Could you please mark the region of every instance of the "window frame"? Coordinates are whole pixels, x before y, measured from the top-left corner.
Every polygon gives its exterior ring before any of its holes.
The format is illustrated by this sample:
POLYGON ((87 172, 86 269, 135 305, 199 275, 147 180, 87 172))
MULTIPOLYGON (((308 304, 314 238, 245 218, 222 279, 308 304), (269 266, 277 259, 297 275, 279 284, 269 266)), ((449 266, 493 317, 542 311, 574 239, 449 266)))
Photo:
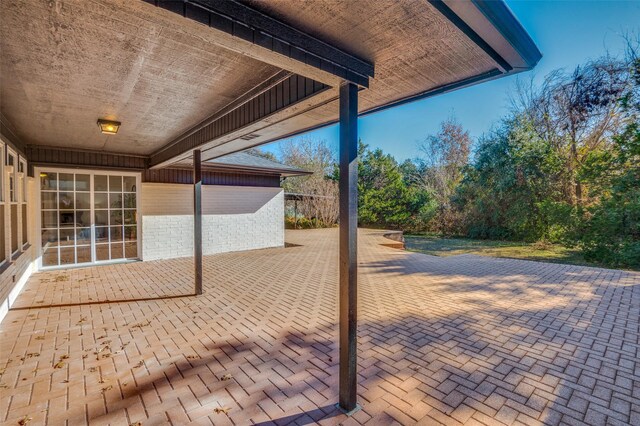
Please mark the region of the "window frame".
POLYGON ((5 179, 4 172, 5 174, 5 164, 6 160, 5 143, 0 139, 0 204, 4 205, 5 199, 5 189, 4 185, 5 179))
POLYGON ((7 204, 18 204, 17 179, 17 173, 18 153, 10 147, 8 145, 6 148, 6 167, 11 168, 9 172, 8 179, 8 191, 7 204), (9 164, 9 160, 11 157, 13 164, 9 164))
POLYGON ((141 232, 142 228, 141 217, 141 188, 142 176, 140 172, 131 172, 118 170, 100 169, 93 169, 46 167, 34 167, 34 176, 38 177, 35 189, 36 193, 34 202, 36 226, 33 244, 36 244, 37 256, 37 268, 42 271, 60 269, 81 266, 94 266, 121 263, 133 262, 142 260, 142 239, 141 232), (61 174, 87 174, 91 176, 90 191, 91 240, 92 262, 88 262, 79 264, 63 264, 44 266, 42 260, 44 252, 42 245, 42 191, 40 179, 41 173, 48 173, 46 172, 61 174), (95 236, 96 232, 95 215, 95 202, 94 198, 95 194, 94 179, 96 175, 117 176, 124 176, 135 177, 136 181, 135 187, 137 220, 135 225, 136 229, 136 242, 137 258, 122 258, 107 260, 98 260, 95 252, 96 244, 95 236))
MULTIPOLYGON (((27 160, 23 157, 19 155, 18 161, 17 173, 16 173, 18 184, 16 189, 19 193, 17 197, 17 201, 20 206, 21 212, 20 217, 23 222, 28 220, 28 213, 21 213, 28 210, 27 181, 27 169, 28 165, 27 160)), ((22 241, 18 242, 24 252, 30 243, 28 236, 28 224, 23 224, 21 228, 22 234, 22 241), (25 236, 25 230, 27 234, 25 236)))
MULTIPOLYGON (((9 206, 7 210, 8 210, 10 220, 8 222, 10 225, 8 234, 9 242, 9 257, 7 260, 11 261, 15 256, 19 256, 22 251, 22 245, 20 239, 19 212, 15 214, 19 215, 16 219, 17 233, 17 245, 16 250, 13 250, 13 227, 11 226, 13 218, 12 206, 16 205, 16 212, 18 212, 18 208, 19 204, 18 200, 17 173, 19 157, 18 152, 6 143, 6 160, 5 173, 7 176, 7 197, 6 204, 9 206), (10 158, 12 164, 10 164, 10 158), (7 173, 7 168, 9 169, 7 173)), ((5 220, 7 216, 5 210, 5 220)))
MULTIPOLYGON (((6 221, 7 214, 6 203, 5 170, 5 164, 7 160, 7 147, 4 141, 0 140, 0 208, 6 221)), ((8 262, 6 242, 6 223, 2 223, 2 233, 1 233, 3 252, 0 253, 0 269, 8 262)))

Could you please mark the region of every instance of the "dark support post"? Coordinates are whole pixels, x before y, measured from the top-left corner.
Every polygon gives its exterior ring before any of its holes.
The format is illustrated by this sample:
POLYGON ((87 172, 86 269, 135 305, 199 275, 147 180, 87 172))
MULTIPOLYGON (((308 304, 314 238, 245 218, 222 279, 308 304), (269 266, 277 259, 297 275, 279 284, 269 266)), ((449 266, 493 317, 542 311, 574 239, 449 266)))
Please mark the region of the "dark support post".
POLYGON ((202 185, 201 162, 201 150, 194 150, 193 153, 194 175, 194 260, 195 292, 196 295, 202 295, 202 280, 203 276, 202 269, 202 185))
POLYGON ((297 199, 294 199, 294 229, 297 229, 297 199))
POLYGON ((339 114, 340 128, 339 169, 340 169, 339 194, 340 247, 339 290, 340 352, 339 379, 339 407, 347 413, 357 410, 357 303, 357 186, 358 162, 357 107, 358 87, 351 83, 344 83, 340 88, 340 110, 339 114))

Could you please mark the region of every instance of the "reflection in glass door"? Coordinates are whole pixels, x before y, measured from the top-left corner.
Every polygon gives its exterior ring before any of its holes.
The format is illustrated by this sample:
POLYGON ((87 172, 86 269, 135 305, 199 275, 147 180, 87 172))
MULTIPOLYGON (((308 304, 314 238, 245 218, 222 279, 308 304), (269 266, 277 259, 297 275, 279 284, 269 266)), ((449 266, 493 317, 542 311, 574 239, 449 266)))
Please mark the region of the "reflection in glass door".
POLYGON ((41 221, 42 267, 82 264, 120 259, 137 259, 137 228, 136 177, 115 175, 84 173, 66 173, 45 171, 40 173, 41 191, 41 221))
POLYGON ((95 216, 95 248, 97 261, 137 257, 137 223, 136 200, 136 178, 132 176, 95 175, 94 180, 95 190, 94 194, 95 216))

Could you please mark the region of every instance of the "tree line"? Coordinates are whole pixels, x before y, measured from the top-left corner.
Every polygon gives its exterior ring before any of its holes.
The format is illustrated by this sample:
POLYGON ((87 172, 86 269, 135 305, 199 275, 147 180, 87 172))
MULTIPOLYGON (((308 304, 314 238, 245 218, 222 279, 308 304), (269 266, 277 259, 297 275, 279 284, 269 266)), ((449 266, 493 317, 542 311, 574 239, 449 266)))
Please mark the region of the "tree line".
MULTIPOLYGON (((514 89, 508 113, 492 130, 475 141, 454 117, 444 121, 437 132, 418 144, 418 157, 400 163, 392 156, 360 142, 359 151, 358 213, 360 226, 400 229, 412 233, 435 233, 446 236, 464 236, 472 238, 554 243, 581 248, 587 260, 618 267, 640 267, 640 61, 636 48, 630 47, 624 59, 607 56, 585 63, 571 72, 555 71, 546 76, 540 85, 520 81, 514 89)), ((338 220, 337 183, 339 176, 335 155, 325 141, 306 140, 281 144, 279 161, 315 172, 311 177, 289 178, 283 184, 287 192, 321 195, 300 203, 300 216, 304 227, 332 226, 338 220)))

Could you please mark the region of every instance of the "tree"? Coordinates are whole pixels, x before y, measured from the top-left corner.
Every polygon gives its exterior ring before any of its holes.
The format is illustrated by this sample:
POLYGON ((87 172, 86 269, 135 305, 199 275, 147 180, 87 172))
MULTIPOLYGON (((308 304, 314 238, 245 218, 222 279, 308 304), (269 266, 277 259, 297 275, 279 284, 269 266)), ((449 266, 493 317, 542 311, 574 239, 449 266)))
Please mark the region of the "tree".
POLYGON ((588 182, 599 182, 599 203, 590 207, 587 212, 580 234, 579 242, 588 259, 616 266, 640 268, 640 59, 637 48, 630 46, 628 57, 630 80, 631 84, 621 98, 621 107, 629 119, 628 124, 613 137, 613 146, 610 152, 602 153, 590 153, 586 158, 581 177, 588 182))
POLYGON ((254 148, 250 148, 244 151, 246 153, 255 156, 264 158, 273 161, 278 161, 277 157, 271 152, 265 151, 259 148, 255 147, 254 148))
POLYGON ((565 200, 573 205, 581 207, 592 202, 588 189, 580 178, 580 170, 586 157, 593 152, 610 149, 613 135, 624 123, 627 117, 618 100, 628 88, 629 78, 629 70, 626 62, 606 56, 577 67, 572 73, 568 74, 561 70, 554 71, 547 76, 539 89, 532 84, 526 86, 519 84, 515 105, 518 114, 524 114, 532 124, 539 137, 548 142, 553 149, 564 159, 565 167, 559 177, 562 181, 565 200))
POLYGON ((335 166, 335 157, 326 141, 306 138, 298 140, 290 140, 279 143, 280 161, 290 166, 313 172, 310 176, 288 177, 282 184, 285 191, 304 195, 303 199, 298 202, 298 210, 314 227, 333 226, 338 220, 339 209, 338 184, 331 176, 335 166))
POLYGON ((396 161, 391 155, 385 154, 381 149, 369 150, 367 146, 360 141, 359 146, 358 189, 358 212, 360 224, 369 226, 373 225, 391 228, 399 228, 410 220, 414 212, 412 195, 405 184, 404 177, 396 161))
POLYGON ((471 237, 499 239, 537 240, 541 238, 557 240, 563 237, 562 233, 567 230, 565 222, 557 223, 557 218, 567 212, 556 202, 562 199, 552 177, 563 167, 547 142, 539 137, 526 117, 517 116, 510 119, 505 119, 502 124, 479 140, 475 161, 464 169, 464 176, 453 199, 461 215, 461 229, 471 237))
POLYGON ((446 234, 454 232, 459 218, 451 204, 451 200, 462 177, 463 167, 467 164, 471 145, 471 137, 453 117, 441 123, 440 131, 435 135, 428 136, 418 147, 422 155, 419 159, 421 174, 421 182, 424 189, 435 201, 438 206, 433 228, 437 231, 446 234))

